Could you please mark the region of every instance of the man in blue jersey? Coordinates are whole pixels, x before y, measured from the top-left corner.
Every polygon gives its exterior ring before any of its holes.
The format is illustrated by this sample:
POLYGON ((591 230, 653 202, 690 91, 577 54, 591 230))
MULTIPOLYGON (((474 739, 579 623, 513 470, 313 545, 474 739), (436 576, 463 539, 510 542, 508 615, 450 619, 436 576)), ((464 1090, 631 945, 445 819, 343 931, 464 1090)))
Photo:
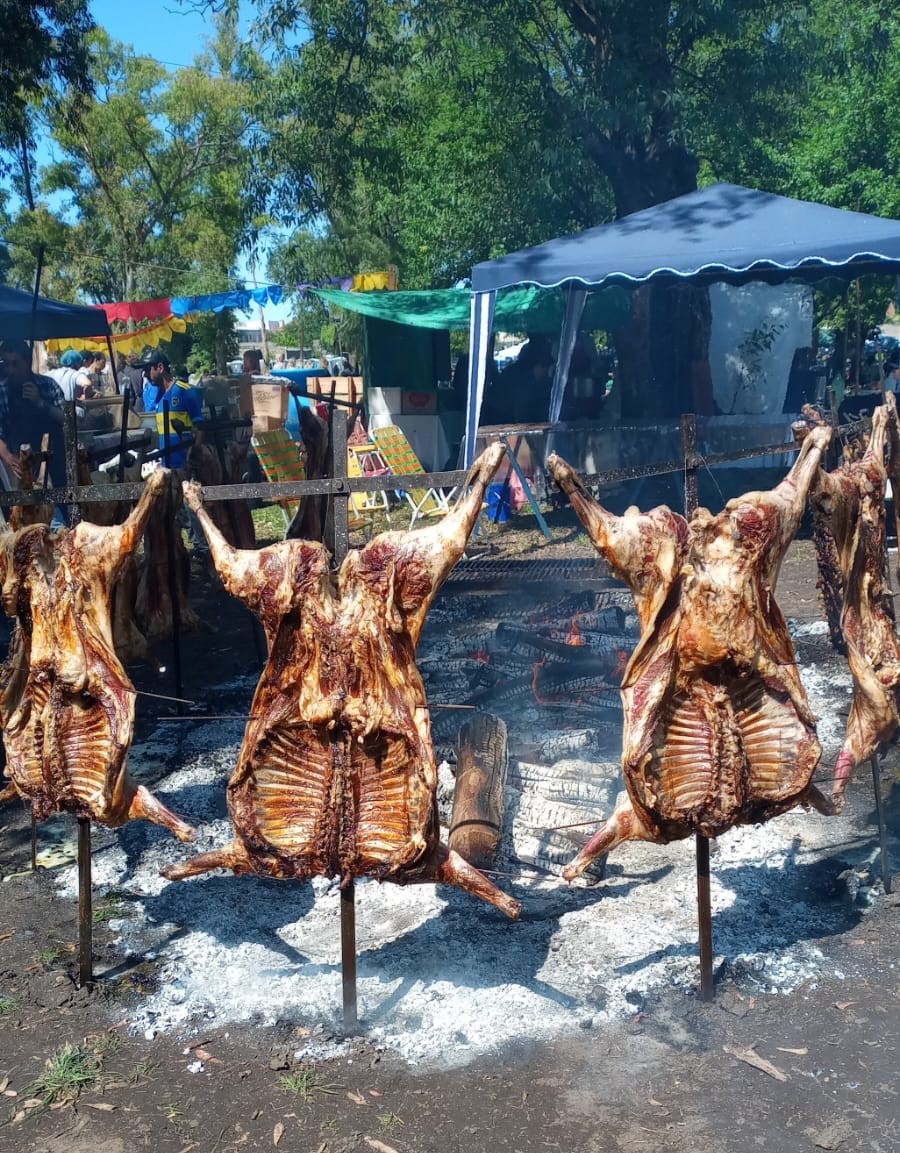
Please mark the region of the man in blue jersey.
MULTIPOLYGON (((184 470, 190 445, 182 437, 182 433, 193 435, 193 444, 202 444, 204 434, 202 430, 203 415, 200 394, 186 383, 175 379, 168 358, 158 350, 149 357, 146 369, 147 376, 143 391, 144 413, 155 414, 160 448, 165 453, 161 462, 169 469, 184 470), (168 423, 168 439, 165 431, 168 423)), ((205 536, 195 515, 183 505, 179 513, 179 524, 188 531, 195 556, 209 554, 205 536)))
POLYGON ((163 464, 174 469, 184 469, 189 445, 182 440, 181 433, 193 434, 195 444, 202 443, 203 436, 202 429, 203 415, 200 394, 186 383, 175 379, 168 358, 157 350, 149 358, 143 396, 144 411, 149 414, 155 414, 159 439, 159 449, 168 451, 163 458, 163 464), (168 416, 168 441, 166 435, 166 420, 168 416))

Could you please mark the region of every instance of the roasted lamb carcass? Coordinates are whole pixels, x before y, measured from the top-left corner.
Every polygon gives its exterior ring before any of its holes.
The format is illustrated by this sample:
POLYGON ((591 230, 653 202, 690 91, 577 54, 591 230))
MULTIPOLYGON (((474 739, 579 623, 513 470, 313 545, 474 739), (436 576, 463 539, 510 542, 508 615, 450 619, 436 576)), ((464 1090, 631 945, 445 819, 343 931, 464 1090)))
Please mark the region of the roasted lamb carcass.
POLYGON ((841 605, 840 626, 854 683, 853 699, 844 743, 835 766, 833 800, 838 807, 843 806, 844 794, 853 770, 893 736, 900 721, 900 640, 896 635, 892 596, 885 583, 885 493, 887 477, 885 454, 890 438, 896 442, 896 408, 893 394, 887 393, 885 404, 875 409, 869 441, 862 457, 830 473, 819 471, 812 487, 812 503, 818 528, 817 548, 828 544, 828 555, 837 557, 841 605))
POLYGON ((124 765, 133 733, 135 693, 114 651, 110 610, 111 589, 123 560, 138 546, 155 499, 166 483, 165 474, 152 477, 134 511, 121 526, 101 527, 83 521, 74 529, 51 533, 45 525, 30 526, 0 539, 0 575, 4 610, 17 621, 17 638, 0 678, 7 774, 21 797, 30 800, 38 820, 62 810, 114 827, 139 816, 165 826, 182 840, 193 840, 196 832, 129 777, 124 765))
POLYGON ((172 525, 172 551, 174 563, 174 579, 181 632, 200 631, 206 627, 190 604, 191 561, 182 536, 179 518, 182 507, 182 496, 180 486, 174 473, 162 470, 166 479, 162 486, 162 495, 150 514, 144 536, 144 557, 138 580, 135 609, 143 634, 150 640, 167 638, 173 634, 174 621, 169 572, 169 549, 168 534, 172 525))
POLYGON ((773 595, 781 559, 799 525, 810 486, 831 433, 827 428, 810 432, 790 473, 773 491, 747 494, 730 502, 717 517, 700 508, 689 521, 663 506, 643 515, 635 508, 616 518, 591 498, 572 469, 555 454, 548 459, 549 468, 613 572, 630 586, 643 631, 621 685, 624 711, 623 768, 628 795, 563 873, 568 880, 578 876, 600 855, 628 838, 664 843, 697 833, 714 837, 736 824, 760 822, 803 803, 829 815, 835 808, 810 781, 821 752, 808 702, 801 684, 787 627, 773 595))
POLYGON ((502 457, 502 446, 491 446, 476 463, 468 479, 470 490, 442 522, 416 532, 386 532, 347 556, 334 582, 327 550, 318 542, 288 540, 255 552, 231 549, 201 504, 198 486, 185 485, 186 500, 202 520, 222 582, 260 617, 268 639, 269 659, 257 688, 238 764, 228 787, 228 805, 238 838, 230 845, 164 871, 169 879, 180 879, 221 867, 244 873, 301 879, 316 875, 339 876, 343 884, 362 875, 398 883, 445 882, 459 886, 516 918, 520 906, 440 842, 436 802, 436 769, 427 699, 414 657, 426 614, 441 584, 463 552, 478 515, 486 488, 502 457))

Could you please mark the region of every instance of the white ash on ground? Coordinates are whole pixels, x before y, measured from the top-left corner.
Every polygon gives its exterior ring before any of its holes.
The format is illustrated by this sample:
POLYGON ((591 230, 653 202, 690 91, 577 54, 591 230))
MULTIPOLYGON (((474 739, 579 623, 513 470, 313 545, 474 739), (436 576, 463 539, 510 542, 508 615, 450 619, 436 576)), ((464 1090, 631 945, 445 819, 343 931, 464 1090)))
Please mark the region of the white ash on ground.
MULTIPOLYGON (((606 879, 593 887, 567 886, 551 873, 535 871, 520 861, 540 857, 540 829, 565 823, 572 810, 599 824, 621 786, 616 759, 603 750, 609 734, 589 727, 566 732, 553 724, 558 714, 518 704, 532 731, 536 760, 511 764, 506 834, 496 882, 524 902, 519 924, 457 889, 358 883, 359 1006, 367 1040, 429 1065, 461 1064, 509 1043, 556 1036, 649 1011, 665 993, 693 992, 697 983, 694 843, 623 845, 608 863, 606 879)), ((160 727, 131 751, 134 775, 153 781, 158 796, 201 828, 197 846, 180 845, 159 829, 136 821, 115 834, 97 833, 94 861, 95 899, 112 890, 126 898, 128 915, 113 923, 122 955, 159 959, 159 987, 131 1011, 131 1026, 138 1031, 178 1030, 189 1034, 227 1023, 288 1021, 338 1032, 341 996, 339 902, 336 884, 322 879, 300 884, 221 874, 170 884, 158 875, 161 865, 230 840, 224 789, 241 744, 241 722, 201 721, 160 727)), ((873 894, 877 835, 871 820, 871 785, 858 781, 842 818, 830 819, 797 810, 760 826, 735 829, 713 844, 712 889, 715 946, 719 962, 740 990, 786 993, 835 972, 819 944, 857 924, 873 894)), ((845 661, 822 651, 818 632, 800 641, 817 645, 815 665, 802 664, 802 676, 823 723, 824 763, 832 764, 841 739, 850 690, 845 661)), ((323 1042, 313 1034, 308 1043, 319 1057, 341 1053, 340 1041, 323 1042)), ((58 874, 63 892, 75 896, 76 871, 70 866, 58 874)), ((453 779, 445 766, 440 775, 445 818, 453 779)), ((560 845, 550 845, 545 868, 557 871, 563 856, 560 845)))

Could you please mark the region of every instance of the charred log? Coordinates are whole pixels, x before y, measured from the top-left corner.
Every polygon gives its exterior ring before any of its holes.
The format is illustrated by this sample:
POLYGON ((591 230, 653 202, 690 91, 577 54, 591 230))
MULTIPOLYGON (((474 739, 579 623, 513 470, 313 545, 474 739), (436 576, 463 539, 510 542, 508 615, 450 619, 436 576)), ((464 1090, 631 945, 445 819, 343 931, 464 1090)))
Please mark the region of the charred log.
POLYGON ((501 837, 505 782, 508 761, 506 724, 498 717, 484 713, 478 714, 459 729, 456 781, 448 842, 450 848, 476 868, 489 868, 494 862, 501 837))

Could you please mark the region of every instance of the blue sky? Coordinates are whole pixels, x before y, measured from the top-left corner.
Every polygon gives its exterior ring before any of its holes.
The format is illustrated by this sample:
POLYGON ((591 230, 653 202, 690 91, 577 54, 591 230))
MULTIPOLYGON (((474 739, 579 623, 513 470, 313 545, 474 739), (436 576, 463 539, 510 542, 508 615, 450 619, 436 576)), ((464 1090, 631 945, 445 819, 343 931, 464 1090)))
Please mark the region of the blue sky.
MULTIPOLYGON (((146 54, 169 66, 185 66, 190 64, 194 56, 203 49, 205 41, 214 34, 212 17, 206 12, 199 12, 174 0, 91 0, 90 7, 95 21, 106 29, 112 37, 132 46, 137 54, 146 54)), ((248 29, 253 13, 251 6, 245 1, 242 5, 242 32, 248 29)))
MULTIPOLYGON (((91 0, 90 8, 94 18, 113 38, 131 46, 138 55, 146 54, 170 69, 188 66, 214 34, 213 20, 209 13, 178 4, 178 0, 91 0)), ((266 319, 273 321, 286 320, 292 315, 293 307, 288 301, 278 306, 266 306, 266 319)), ((242 0, 241 32, 247 33, 254 13, 253 5, 242 0)), ((240 261, 237 271, 239 276, 251 279, 245 261, 240 261)), ((256 275, 262 278, 265 261, 256 275)))

